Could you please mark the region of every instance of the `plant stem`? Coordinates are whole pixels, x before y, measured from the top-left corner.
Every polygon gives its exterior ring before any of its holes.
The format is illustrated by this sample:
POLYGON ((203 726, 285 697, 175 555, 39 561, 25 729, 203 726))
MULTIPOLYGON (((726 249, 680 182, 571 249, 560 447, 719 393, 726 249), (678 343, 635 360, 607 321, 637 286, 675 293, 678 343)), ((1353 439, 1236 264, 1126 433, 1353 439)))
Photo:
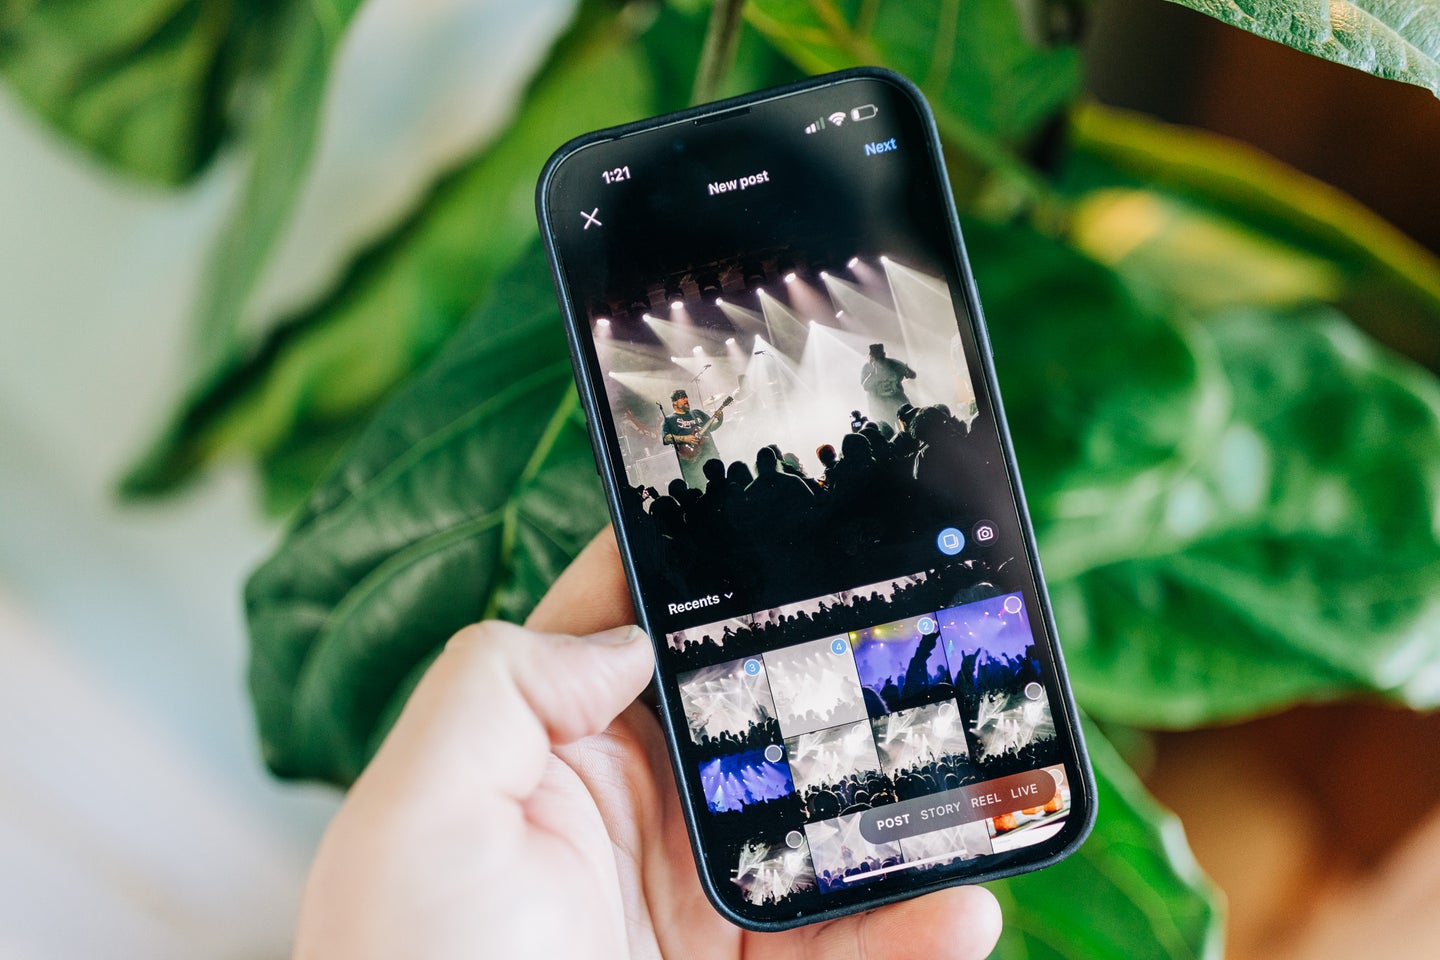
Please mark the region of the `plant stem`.
POLYGON ((691 99, 693 105, 713 100, 720 83, 728 72, 733 61, 738 43, 744 0, 716 0, 713 5, 691 99))

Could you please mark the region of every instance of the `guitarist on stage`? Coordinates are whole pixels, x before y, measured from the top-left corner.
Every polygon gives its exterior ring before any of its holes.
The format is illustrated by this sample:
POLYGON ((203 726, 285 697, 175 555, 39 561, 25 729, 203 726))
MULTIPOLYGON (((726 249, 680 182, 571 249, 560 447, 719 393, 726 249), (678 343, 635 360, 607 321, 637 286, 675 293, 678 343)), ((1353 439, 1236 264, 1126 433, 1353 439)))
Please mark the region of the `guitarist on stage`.
POLYGON ((703 465, 708 459, 719 459, 720 455, 709 433, 723 425, 723 409, 713 419, 702 410, 692 410, 686 389, 676 389, 671 398, 674 413, 664 418, 662 442, 675 447, 682 474, 688 486, 703 491, 705 484, 703 465))

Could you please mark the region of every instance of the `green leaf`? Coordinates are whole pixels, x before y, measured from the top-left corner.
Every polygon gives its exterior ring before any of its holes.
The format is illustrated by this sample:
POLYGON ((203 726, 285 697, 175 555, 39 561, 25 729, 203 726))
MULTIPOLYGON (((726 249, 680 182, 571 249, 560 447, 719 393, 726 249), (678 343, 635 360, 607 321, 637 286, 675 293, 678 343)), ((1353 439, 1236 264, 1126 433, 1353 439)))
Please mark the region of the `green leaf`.
POLYGON ((508 131, 475 159, 440 182, 425 203, 396 230, 359 256, 333 294, 313 309, 283 324, 257 353, 231 366, 191 396, 168 432, 123 482, 128 495, 155 495, 171 489, 205 465, 222 459, 254 456, 264 460, 311 431, 331 432, 364 417, 396 384, 425 362, 536 234, 533 209, 534 181, 546 157, 564 140, 594 127, 636 118, 646 112, 654 94, 643 59, 626 26, 614 20, 578 25, 555 49, 508 131))
POLYGON ((266 761, 279 775, 320 778, 343 784, 356 778, 430 656, 461 626, 487 616, 519 620, 608 517, 572 379, 563 331, 544 259, 534 248, 511 270, 431 365, 383 408, 313 495, 277 552, 250 578, 245 595, 253 645, 250 678, 266 761))
POLYGON ((240 316, 293 210, 317 141, 326 81, 338 43, 360 5, 360 0, 315 0, 293 5, 278 29, 276 63, 266 82, 262 112, 251 131, 249 168, 236 202, 211 252, 197 309, 202 359, 212 375, 241 345, 240 316))
MULTIPOLYGON (((656 112, 670 112, 691 106, 698 61, 707 38, 710 5, 703 2, 693 6, 672 1, 659 5, 654 22, 641 36, 649 69, 654 78, 656 112)), ((796 81, 804 75, 752 27, 742 21, 737 49, 732 62, 714 91, 715 100, 796 81)))
POLYGON ((1078 49, 1066 44, 1046 49, 1025 36, 1012 0, 926 0, 921 3, 880 0, 864 3, 829 0, 755 0, 747 7, 751 22, 801 66, 816 74, 861 65, 883 65, 909 76, 926 93, 938 115, 1005 143, 1020 143, 1078 94, 1080 77, 1078 49))
POLYGON ((1086 738, 1097 781, 1098 818, 1089 840, 1070 858, 1044 870, 988 885, 1000 900, 1005 918, 1004 932, 991 958, 998 960, 1180 960, 1199 958, 1218 960, 1223 950, 1223 912, 1219 893, 1192 858, 1180 822, 1151 798, 1131 770, 1092 724, 1086 724, 1086 738))
POLYGON ((1032 231, 968 223, 965 230, 991 332, 1002 390, 1077 695, 1101 719, 1151 727, 1186 727, 1273 711, 1300 700, 1377 692, 1421 708, 1440 704, 1440 544, 1440 390, 1430 375, 1383 352, 1330 309, 1232 311, 1201 323, 1185 319, 1176 304, 1142 304, 1113 272, 1032 231))
POLYGON ((926 93, 947 143, 1030 195, 1044 195, 1049 191, 1033 171, 1012 153, 1079 93, 1081 77, 1079 51, 1066 42, 1046 47, 1027 38, 1013 0, 800 0, 754 0, 745 8, 748 20, 802 68, 815 74, 860 65, 882 65, 910 77, 926 93))
POLYGON ((165 184, 179 184, 194 174, 211 158, 226 129, 226 99, 242 65, 252 59, 252 43, 272 12, 273 3, 239 4, 217 0, 13 0, 0 7, 0 74, 24 102, 59 130, 99 158, 135 176, 165 184))
POLYGON ((1423 710, 1440 706, 1440 461, 1440 389, 1431 375, 1382 351, 1331 310, 1316 308, 1300 313, 1231 312, 1208 322, 1201 333, 1213 341, 1231 391, 1225 424, 1212 452, 1157 498, 1116 507, 1146 517, 1156 541, 1173 547, 1091 570, 1052 585, 1072 678, 1085 707, 1103 719, 1150 727, 1188 727, 1273 711, 1297 701, 1376 692, 1423 710))
POLYGON ((1247 145, 1215 134, 1089 104, 1073 112, 1071 149, 1061 177, 1062 190, 1076 199, 1069 234, 1080 249, 1192 309, 1263 302, 1279 306, 1322 300, 1337 303, 1370 334, 1434 369, 1440 369, 1440 259, 1356 200, 1247 145))
POLYGON ((1051 579, 1064 579, 1096 565, 1156 549, 1149 517, 1133 507, 1154 500, 1204 457, 1223 422, 1223 384, 1217 384, 1213 358, 1197 351, 1189 336, 1160 313, 1142 306, 1116 274, 1063 244, 1024 227, 996 227, 968 220, 964 230, 993 345, 999 383, 1046 570, 1051 579))
POLYGON ((1440 97, 1440 10, 1430 0, 1365 0, 1359 3, 1334 0, 1170 0, 1244 30, 1313 55, 1381 77, 1421 86, 1440 97))

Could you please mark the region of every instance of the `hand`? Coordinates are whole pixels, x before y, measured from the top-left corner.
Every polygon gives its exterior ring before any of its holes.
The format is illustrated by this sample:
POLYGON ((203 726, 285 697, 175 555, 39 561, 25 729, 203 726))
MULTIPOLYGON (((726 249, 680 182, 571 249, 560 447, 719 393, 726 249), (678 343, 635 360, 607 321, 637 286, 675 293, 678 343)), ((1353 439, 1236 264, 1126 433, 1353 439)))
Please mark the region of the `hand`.
POLYGON ((426 674, 379 751, 328 829, 309 878, 297 936, 296 956, 302 960, 437 960, 453 958, 737 958, 984 958, 999 937, 1000 917, 995 899, 981 887, 953 888, 858 915, 777 934, 746 933, 724 920, 705 899, 697 877, 660 727, 651 708, 633 701, 650 679, 654 658, 647 640, 625 624, 633 619, 613 534, 607 529, 567 569, 522 628, 493 622, 471 626, 456 635, 426 674))
POLYGON ((692 444, 698 444, 700 441, 700 437, 696 434, 692 433, 681 438, 685 443, 692 444))

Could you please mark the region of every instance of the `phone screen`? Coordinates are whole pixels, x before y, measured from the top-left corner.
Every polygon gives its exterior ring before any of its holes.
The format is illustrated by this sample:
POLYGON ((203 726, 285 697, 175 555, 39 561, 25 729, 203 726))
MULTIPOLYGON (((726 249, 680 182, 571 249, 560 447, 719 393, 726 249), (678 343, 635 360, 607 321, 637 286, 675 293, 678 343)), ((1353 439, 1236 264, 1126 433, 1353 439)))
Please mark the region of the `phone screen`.
POLYGON ((1075 838, 1084 777, 1001 428, 940 164, 925 112, 901 85, 864 75, 751 103, 739 109, 643 128, 576 148, 553 168, 542 198, 582 380, 644 624, 658 643, 662 703, 674 727, 680 775, 712 894, 748 921, 775 921, 893 897, 932 884, 1042 859, 1075 838))

